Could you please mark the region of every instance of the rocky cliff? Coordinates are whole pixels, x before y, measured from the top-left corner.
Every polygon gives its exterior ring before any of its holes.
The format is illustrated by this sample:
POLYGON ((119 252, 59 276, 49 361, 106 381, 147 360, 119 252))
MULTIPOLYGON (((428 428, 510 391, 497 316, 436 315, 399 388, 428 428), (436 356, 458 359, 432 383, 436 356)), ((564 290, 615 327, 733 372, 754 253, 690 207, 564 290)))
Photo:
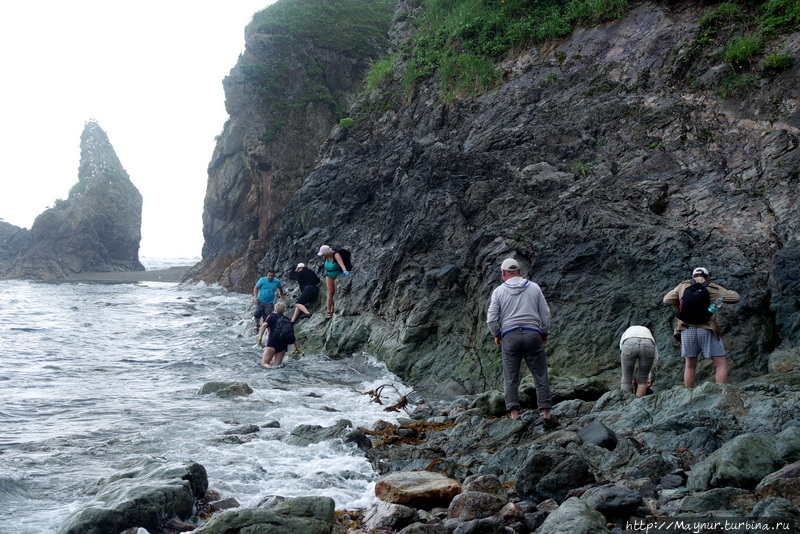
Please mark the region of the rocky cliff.
MULTIPOLYGON (((672 312, 661 298, 697 266, 707 267, 715 281, 742 294, 742 303, 723 309, 724 341, 729 350, 732 382, 797 365, 800 340, 800 297, 798 187, 800 112, 797 61, 775 68, 766 55, 772 49, 791 59, 800 53, 800 33, 771 34, 758 53, 742 64, 727 56, 726 45, 742 36, 744 25, 719 21, 719 7, 696 2, 633 4, 594 25, 580 25, 564 38, 515 48, 495 63, 503 79, 477 95, 443 95, 441 76, 408 87, 405 82, 420 17, 427 2, 399 2, 389 51, 399 56, 391 76, 351 107, 352 128, 334 127, 308 176, 295 167, 302 184, 284 206, 273 205, 271 219, 281 224, 261 237, 262 267, 272 266, 286 279, 298 261, 319 265, 315 252, 322 243, 351 249, 355 265, 352 276, 340 280, 335 319, 326 322, 318 313, 299 329, 303 346, 341 355, 364 350, 377 354, 397 374, 420 385, 454 393, 496 387, 501 380, 498 351, 486 331, 485 311, 491 289, 500 282, 499 264, 507 255, 518 258, 526 275, 541 285, 554 313, 548 351, 553 374, 579 381, 599 377, 611 385, 618 379, 618 336, 631 324, 646 324, 654 331, 663 360, 660 387, 676 384, 683 365, 672 335, 672 312)), ((238 233, 235 256, 241 254, 251 233, 238 233)), ((214 228, 240 224, 221 215, 214 228)), ((225 133, 221 143, 238 144, 240 137, 225 133)), ((253 174, 240 178, 252 192, 253 174)), ((209 190, 222 187, 212 172, 209 190)), ((212 201, 205 209, 225 212, 212 201)))
POLYGON ((227 110, 230 116, 219 139, 209 166, 209 178, 203 217, 204 238, 203 260, 192 273, 192 277, 220 284, 233 290, 250 292, 257 277, 257 266, 280 227, 281 213, 312 168, 320 146, 359 94, 362 78, 371 60, 380 56, 387 47, 387 33, 395 0, 349 0, 345 2, 319 2, 315 0, 281 0, 255 15, 246 32, 246 49, 224 82, 227 110))
POLYGON ((24 252, 30 247, 30 232, 26 229, 15 226, 4 221, 0 221, 0 277, 4 276, 12 266, 16 258, 24 252))
POLYGON ((6 278, 37 279, 48 280, 65 278, 72 274, 88 271, 143 271, 145 267, 139 262, 138 254, 141 237, 142 196, 129 179, 105 133, 95 121, 86 124, 81 136, 81 157, 77 182, 72 188, 66 200, 57 200, 55 206, 38 215, 30 230, 30 242, 26 249, 17 256, 6 274, 6 278))

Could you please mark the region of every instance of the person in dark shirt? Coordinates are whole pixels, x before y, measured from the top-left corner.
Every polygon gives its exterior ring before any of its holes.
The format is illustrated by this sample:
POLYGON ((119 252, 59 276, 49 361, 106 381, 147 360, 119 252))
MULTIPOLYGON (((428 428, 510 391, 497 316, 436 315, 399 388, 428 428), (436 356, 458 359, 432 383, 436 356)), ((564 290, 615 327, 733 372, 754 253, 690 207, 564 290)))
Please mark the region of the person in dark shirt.
POLYGON ((296 269, 297 275, 297 279, 301 293, 296 301, 292 319, 292 323, 296 323, 299 319, 310 318, 312 314, 307 307, 317 302, 319 291, 318 285, 320 281, 319 277, 303 263, 299 263, 296 269))

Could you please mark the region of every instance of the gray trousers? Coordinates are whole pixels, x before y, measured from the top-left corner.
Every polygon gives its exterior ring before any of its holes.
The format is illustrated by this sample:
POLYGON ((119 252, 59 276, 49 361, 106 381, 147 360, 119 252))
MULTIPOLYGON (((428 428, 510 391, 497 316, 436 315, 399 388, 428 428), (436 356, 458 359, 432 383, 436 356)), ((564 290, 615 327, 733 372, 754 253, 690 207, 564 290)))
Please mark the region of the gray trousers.
POLYGON ((624 341, 622 345, 621 356, 621 366, 622 370, 621 385, 621 389, 627 391, 631 391, 633 374, 635 365, 638 359, 638 367, 636 375, 638 385, 643 385, 647 383, 648 377, 654 361, 655 355, 655 345, 651 340, 642 338, 629 338, 624 341))
POLYGON ((502 337, 502 355, 504 378, 504 389, 506 410, 520 409, 519 394, 520 370, 523 359, 532 375, 536 389, 538 409, 547 409, 552 407, 552 396, 549 384, 546 355, 540 334, 536 331, 526 330, 513 330, 502 337))

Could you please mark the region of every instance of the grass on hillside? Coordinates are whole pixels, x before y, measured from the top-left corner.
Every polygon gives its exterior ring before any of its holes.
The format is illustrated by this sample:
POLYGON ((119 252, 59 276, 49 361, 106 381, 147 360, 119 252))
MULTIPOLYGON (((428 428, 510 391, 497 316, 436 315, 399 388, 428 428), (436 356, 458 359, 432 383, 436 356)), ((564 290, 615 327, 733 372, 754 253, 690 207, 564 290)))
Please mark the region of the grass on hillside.
MULTIPOLYGON (((629 9, 628 0, 413 0, 410 5, 419 8, 413 12, 417 33, 400 54, 377 61, 367 76, 365 88, 369 91, 395 77, 408 93, 423 80, 434 78, 443 100, 478 95, 499 82, 503 74, 496 64, 514 50, 534 43, 566 37, 578 25, 590 25, 620 17, 629 9)), ((800 0, 733 0, 710 7, 701 21, 701 28, 697 43, 702 48, 724 34, 728 42, 725 53, 726 60, 739 71, 748 70, 762 52, 764 40, 800 29, 800 0)), ((780 65, 791 65, 790 58, 781 57, 780 65)))

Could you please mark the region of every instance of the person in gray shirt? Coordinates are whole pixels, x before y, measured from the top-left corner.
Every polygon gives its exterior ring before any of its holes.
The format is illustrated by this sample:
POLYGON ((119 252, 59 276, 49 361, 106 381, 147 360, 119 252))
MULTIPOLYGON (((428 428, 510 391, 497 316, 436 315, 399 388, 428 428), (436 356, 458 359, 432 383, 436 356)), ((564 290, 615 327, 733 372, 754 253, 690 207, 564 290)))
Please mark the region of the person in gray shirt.
POLYGON ((505 404, 511 419, 519 419, 520 415, 519 387, 521 362, 524 360, 532 375, 536 390, 538 407, 541 411, 546 430, 558 427, 558 419, 551 414, 552 396, 549 384, 546 355, 544 348, 550 327, 550 310, 540 287, 535 283, 521 277, 520 268, 516 260, 509 258, 501 263, 501 276, 504 282, 492 292, 487 314, 487 322, 495 343, 502 348, 505 404))

